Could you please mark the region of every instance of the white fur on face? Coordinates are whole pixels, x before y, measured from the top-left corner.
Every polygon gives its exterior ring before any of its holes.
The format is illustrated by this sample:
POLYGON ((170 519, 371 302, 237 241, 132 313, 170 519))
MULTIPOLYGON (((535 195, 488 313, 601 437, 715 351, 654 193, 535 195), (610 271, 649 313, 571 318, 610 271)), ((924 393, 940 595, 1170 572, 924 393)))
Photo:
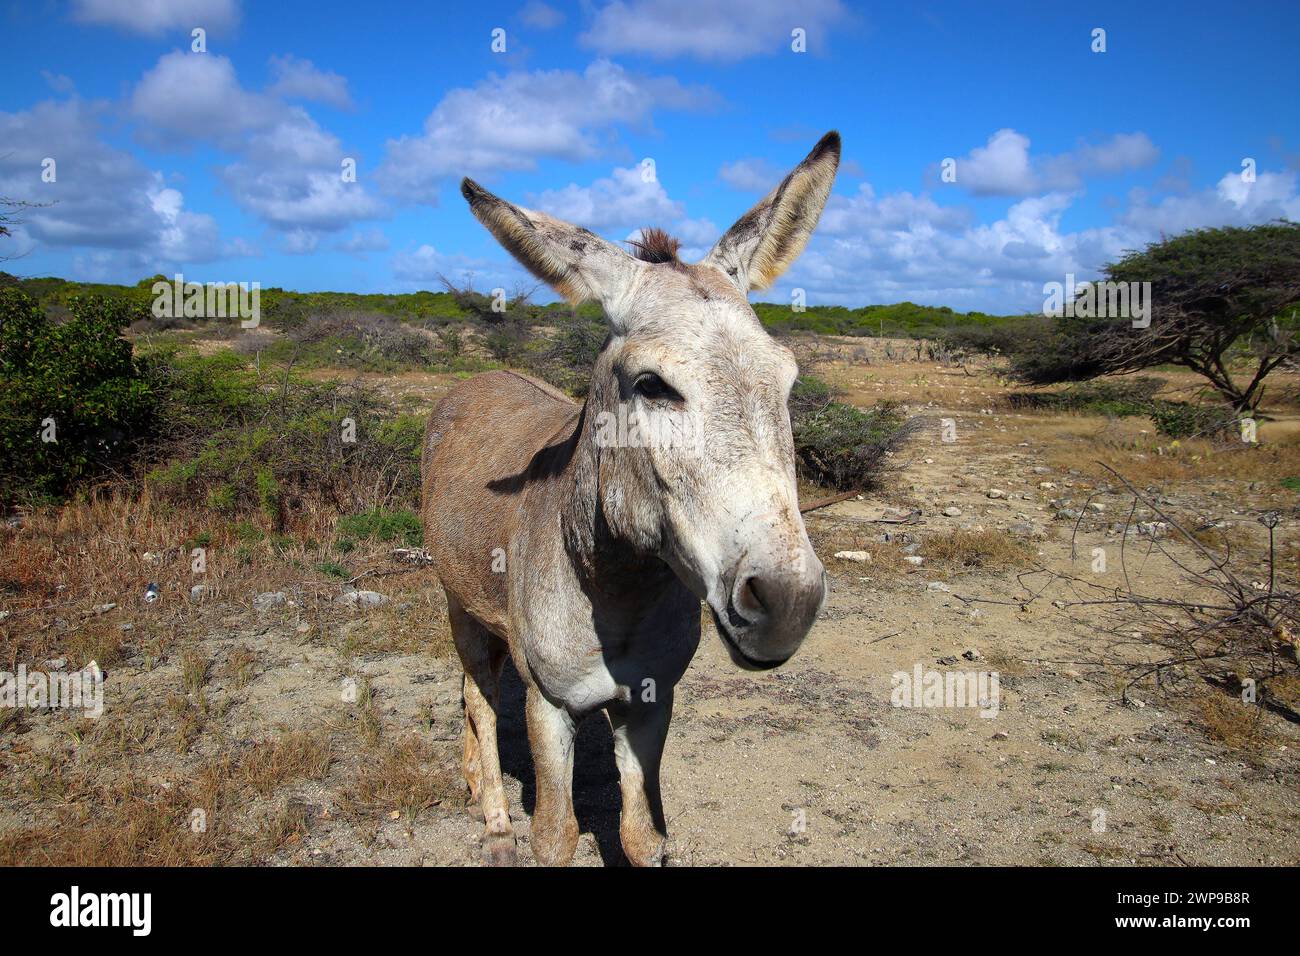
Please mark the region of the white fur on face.
POLYGON ((673 433, 658 423, 673 416, 687 416, 698 430, 701 442, 623 449, 619 477, 627 500, 623 520, 647 526, 623 531, 648 540, 658 536, 661 552, 688 585, 716 609, 726 608, 731 580, 741 562, 782 562, 811 549, 798 510, 793 441, 786 401, 798 370, 792 354, 765 331, 748 303, 725 283, 689 268, 660 265, 647 268, 626 301, 634 307, 618 319, 625 332, 614 339, 596 374, 608 377, 592 391, 618 398, 655 435, 673 433), (656 374, 681 397, 681 402, 651 402, 634 393, 635 380, 644 373, 656 374))

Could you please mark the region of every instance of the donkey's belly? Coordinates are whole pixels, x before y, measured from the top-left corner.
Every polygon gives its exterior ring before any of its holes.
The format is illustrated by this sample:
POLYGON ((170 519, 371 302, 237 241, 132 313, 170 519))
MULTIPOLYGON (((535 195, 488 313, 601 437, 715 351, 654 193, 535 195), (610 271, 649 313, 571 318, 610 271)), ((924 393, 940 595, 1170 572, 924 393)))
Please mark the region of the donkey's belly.
POLYGON ((454 388, 433 410, 426 431, 422 464, 423 493, 422 512, 426 546, 440 581, 474 618, 502 638, 508 638, 507 579, 506 554, 521 525, 554 521, 554 514, 527 511, 525 491, 533 484, 547 480, 556 460, 562 460, 566 436, 571 435, 580 408, 546 385, 514 373, 496 372, 482 374, 454 388))

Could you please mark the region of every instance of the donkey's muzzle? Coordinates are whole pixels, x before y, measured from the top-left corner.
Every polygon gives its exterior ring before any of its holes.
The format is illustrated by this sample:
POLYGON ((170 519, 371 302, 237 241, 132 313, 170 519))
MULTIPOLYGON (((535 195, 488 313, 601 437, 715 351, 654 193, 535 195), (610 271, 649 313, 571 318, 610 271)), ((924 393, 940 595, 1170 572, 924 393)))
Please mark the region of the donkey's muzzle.
POLYGON ((764 669, 775 667, 787 661, 802 643, 824 603, 827 591, 825 569, 810 550, 797 561, 775 566, 760 567, 748 561, 742 561, 731 587, 725 614, 718 614, 720 630, 734 660, 742 667, 764 669))

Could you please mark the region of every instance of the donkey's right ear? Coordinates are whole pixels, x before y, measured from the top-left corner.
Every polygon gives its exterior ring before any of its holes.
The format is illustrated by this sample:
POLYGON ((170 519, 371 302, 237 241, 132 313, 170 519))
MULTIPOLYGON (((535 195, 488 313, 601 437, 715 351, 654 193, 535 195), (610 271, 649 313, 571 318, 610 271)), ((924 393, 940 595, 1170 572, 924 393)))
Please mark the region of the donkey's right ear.
POLYGON ((596 300, 607 306, 627 289, 638 271, 638 261, 625 251, 588 230, 539 212, 518 207, 489 192, 468 177, 461 183, 461 190, 473 213, 511 254, 536 277, 546 282, 573 304, 596 300))

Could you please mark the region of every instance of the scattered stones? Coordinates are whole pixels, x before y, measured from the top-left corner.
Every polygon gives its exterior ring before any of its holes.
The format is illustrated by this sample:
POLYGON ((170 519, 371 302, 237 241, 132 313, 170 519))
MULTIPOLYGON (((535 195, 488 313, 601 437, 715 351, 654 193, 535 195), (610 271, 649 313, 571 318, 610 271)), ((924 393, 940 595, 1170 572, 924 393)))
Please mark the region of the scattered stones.
POLYGON ((834 553, 835 558, 841 560, 860 563, 866 563, 871 561, 871 555, 867 552, 863 550, 847 550, 834 553))

